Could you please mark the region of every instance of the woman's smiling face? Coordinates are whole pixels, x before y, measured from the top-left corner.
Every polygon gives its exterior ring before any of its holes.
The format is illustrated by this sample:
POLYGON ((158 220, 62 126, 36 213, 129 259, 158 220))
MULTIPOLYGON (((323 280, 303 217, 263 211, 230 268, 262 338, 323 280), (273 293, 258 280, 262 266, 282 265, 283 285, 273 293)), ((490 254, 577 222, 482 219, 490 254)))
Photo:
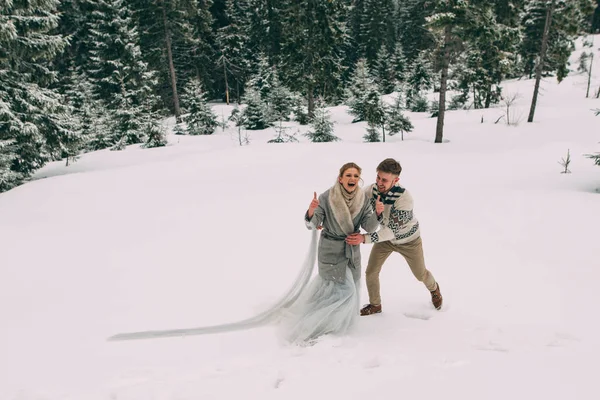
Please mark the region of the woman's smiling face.
POLYGON ((339 181, 347 192, 353 192, 358 186, 360 178, 360 172, 355 168, 348 168, 343 172, 342 176, 338 178, 339 181))

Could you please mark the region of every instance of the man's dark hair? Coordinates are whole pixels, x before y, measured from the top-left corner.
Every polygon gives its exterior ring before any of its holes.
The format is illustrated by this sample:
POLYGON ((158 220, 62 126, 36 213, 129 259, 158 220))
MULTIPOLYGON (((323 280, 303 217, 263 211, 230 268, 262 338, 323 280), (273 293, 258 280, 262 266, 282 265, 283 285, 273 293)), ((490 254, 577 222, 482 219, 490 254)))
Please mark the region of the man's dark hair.
POLYGON ((394 175, 398 175, 399 176, 402 170, 400 163, 395 160, 391 158, 387 158, 380 163, 377 168, 378 173, 379 172, 390 173, 394 175))

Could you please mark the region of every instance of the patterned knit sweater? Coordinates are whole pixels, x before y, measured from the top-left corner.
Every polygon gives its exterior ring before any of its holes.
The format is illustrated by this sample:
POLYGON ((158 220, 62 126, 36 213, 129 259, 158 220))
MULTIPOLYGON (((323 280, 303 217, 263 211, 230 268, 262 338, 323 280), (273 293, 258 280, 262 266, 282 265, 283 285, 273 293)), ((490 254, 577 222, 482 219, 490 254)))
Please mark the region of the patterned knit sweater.
POLYGON ((409 192, 397 184, 390 189, 386 194, 380 194, 375 183, 366 189, 367 193, 372 193, 368 200, 374 211, 377 198, 381 195, 381 200, 384 205, 384 212, 378 217, 380 224, 380 228, 377 232, 365 235, 365 243, 376 243, 389 241, 393 244, 401 244, 410 242, 416 239, 420 236, 419 224, 413 213, 413 199, 409 192))

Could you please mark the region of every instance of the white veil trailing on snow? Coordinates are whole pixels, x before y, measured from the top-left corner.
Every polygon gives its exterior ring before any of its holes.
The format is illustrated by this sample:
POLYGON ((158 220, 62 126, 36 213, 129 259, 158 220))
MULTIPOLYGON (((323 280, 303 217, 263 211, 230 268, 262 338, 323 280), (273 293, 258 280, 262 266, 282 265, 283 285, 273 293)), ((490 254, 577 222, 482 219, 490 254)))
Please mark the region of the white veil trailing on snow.
POLYGON ((311 238, 310 245, 301 269, 290 288, 272 307, 257 315, 247 319, 231 323, 202 327, 178 329, 146 331, 123 333, 117 334, 108 338, 109 341, 117 341, 160 338, 198 335, 234 331, 253 328, 272 322, 276 321, 283 311, 293 305, 307 285, 314 269, 317 253, 318 231, 314 229, 311 233, 311 238))

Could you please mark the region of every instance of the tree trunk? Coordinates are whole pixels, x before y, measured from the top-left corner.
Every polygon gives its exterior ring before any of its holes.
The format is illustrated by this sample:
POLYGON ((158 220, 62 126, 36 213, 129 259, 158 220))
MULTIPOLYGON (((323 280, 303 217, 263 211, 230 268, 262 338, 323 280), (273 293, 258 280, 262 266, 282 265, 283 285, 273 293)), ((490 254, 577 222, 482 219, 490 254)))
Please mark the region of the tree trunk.
POLYGON ((164 3, 162 5, 163 22, 165 34, 165 43, 166 43, 169 68, 173 98, 173 103, 176 119, 178 122, 181 114, 178 95, 177 90, 177 81, 173 59, 171 44, 171 35, 168 26, 166 11, 164 3))
POLYGON ((315 108, 313 90, 313 86, 312 84, 308 84, 307 88, 308 106, 308 116, 311 121, 314 116, 314 110, 315 108))
POLYGON ((547 49, 548 39, 552 16, 555 4, 555 0, 552 0, 547 10, 546 14, 546 18, 544 28, 540 53, 538 57, 538 62, 536 66, 536 73, 534 91, 529 114, 527 122, 533 122, 537 101, 538 96, 541 77, 543 70, 544 61, 547 49))
POLYGON ((592 70, 594 57, 594 53, 592 51, 591 53, 591 57, 588 74, 588 78, 586 94, 586 98, 590 97, 589 96, 590 87, 591 81, 592 70))
POLYGON ((487 88, 485 102, 484 108, 486 109, 490 108, 491 102, 491 96, 492 86, 490 83, 487 88))
POLYGON ((450 44, 452 27, 448 24, 445 28, 444 37, 444 47, 442 63, 441 77, 439 99, 439 107, 436 130, 435 143, 442 143, 443 139, 443 133, 446 104, 446 97, 448 74, 450 59, 450 44))
POLYGON ((227 75, 226 62, 226 60, 224 56, 223 55, 222 61, 223 59, 224 75, 225 86, 226 98, 226 104, 229 105, 229 91, 227 75))

